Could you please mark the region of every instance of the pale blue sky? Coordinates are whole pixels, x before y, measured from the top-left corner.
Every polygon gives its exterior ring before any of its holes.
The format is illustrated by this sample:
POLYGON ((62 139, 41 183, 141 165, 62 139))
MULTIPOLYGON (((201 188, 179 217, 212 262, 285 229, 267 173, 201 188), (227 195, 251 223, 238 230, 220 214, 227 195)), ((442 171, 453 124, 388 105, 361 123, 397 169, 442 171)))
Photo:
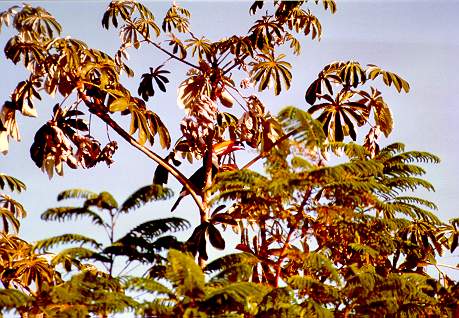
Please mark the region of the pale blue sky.
MULTIPOLYGON (((459 24, 457 17, 459 1, 339 1, 336 15, 325 14, 320 6, 311 5, 312 11, 320 16, 323 28, 323 36, 320 42, 308 40, 303 41, 303 55, 290 59, 294 64, 294 78, 291 90, 278 98, 265 100, 274 113, 284 105, 305 106, 304 91, 324 65, 336 60, 356 60, 364 64, 375 64, 397 73, 409 81, 411 88, 410 94, 398 94, 392 89, 383 89, 395 118, 395 131, 383 144, 400 140, 411 150, 426 150, 441 156, 442 164, 428 167, 428 177, 438 191, 424 195, 438 204, 440 217, 445 220, 459 216, 456 200, 459 195, 457 183, 459 175, 459 134, 457 130, 459 125, 459 24)), ((0 158, 2 172, 18 177, 28 185, 28 192, 15 196, 23 202, 30 215, 22 223, 21 234, 25 239, 32 240, 71 231, 81 231, 91 235, 91 228, 87 222, 62 224, 42 222, 38 217, 45 209, 56 205, 56 195, 61 190, 78 187, 96 191, 109 190, 120 202, 138 188, 151 182, 155 164, 122 141, 114 158, 116 162, 110 169, 102 165, 90 170, 77 170, 65 169, 65 177, 55 177, 51 181, 37 168, 29 157, 29 149, 35 132, 50 116, 51 109, 56 101, 45 98, 38 106, 39 118, 20 118, 19 122, 23 139, 21 143, 12 142, 9 155, 0 158)), ((83 40, 90 46, 114 53, 119 46, 118 35, 113 29, 107 31, 101 28, 101 18, 108 2, 102 1, 32 1, 51 12, 63 26, 63 34, 83 40)), ((192 28, 197 37, 204 34, 214 40, 224 36, 246 32, 253 18, 248 13, 249 2, 189 2, 180 3, 192 12, 192 28)), ((172 134, 177 137, 177 121, 184 115, 175 102, 176 87, 184 77, 185 67, 167 67, 173 72, 167 94, 157 94, 148 105, 162 116, 172 134)), ((173 201, 149 204, 124 219, 119 230, 121 234, 144 220, 171 215, 169 211, 173 201)), ((20 67, 15 67, 2 56, 0 60, 0 95, 4 101, 14 87, 25 75, 20 67)), ((164 56, 146 47, 138 53, 131 50, 131 65, 139 76, 151 66, 156 66, 164 61, 164 56)), ((197 214, 191 200, 185 199, 175 214, 197 221, 197 214)), ((160 22, 169 2, 145 2, 160 22)), ((3 31, 0 35, 0 46, 4 46, 10 33, 3 31)), ((18 1, 1 1, 0 7, 2 11, 18 1)), ((138 78, 125 83, 136 92, 138 78)), ((451 256, 444 260, 451 264, 459 263, 459 258, 451 256)), ((174 181, 170 184, 176 191, 179 185, 174 181)))

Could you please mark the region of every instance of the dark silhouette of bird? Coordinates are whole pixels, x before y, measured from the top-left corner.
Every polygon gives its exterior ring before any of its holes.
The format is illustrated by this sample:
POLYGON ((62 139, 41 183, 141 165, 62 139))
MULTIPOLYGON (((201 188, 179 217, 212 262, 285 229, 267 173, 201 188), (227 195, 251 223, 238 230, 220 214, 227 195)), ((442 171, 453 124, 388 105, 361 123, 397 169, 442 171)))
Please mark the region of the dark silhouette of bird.
MULTIPOLYGON (((219 170, 219 161, 221 157, 230 153, 237 150, 244 149, 240 146, 236 145, 235 141, 229 140, 231 141, 225 141, 214 145, 212 152, 212 166, 211 173, 213 177, 219 170)), ((204 156, 203 165, 191 175, 188 179, 195 188, 199 190, 203 190, 206 184, 205 173, 206 168, 207 164, 207 156, 204 156)), ((171 213, 175 210, 182 199, 191 193, 184 187, 183 187, 177 200, 171 208, 171 213)))

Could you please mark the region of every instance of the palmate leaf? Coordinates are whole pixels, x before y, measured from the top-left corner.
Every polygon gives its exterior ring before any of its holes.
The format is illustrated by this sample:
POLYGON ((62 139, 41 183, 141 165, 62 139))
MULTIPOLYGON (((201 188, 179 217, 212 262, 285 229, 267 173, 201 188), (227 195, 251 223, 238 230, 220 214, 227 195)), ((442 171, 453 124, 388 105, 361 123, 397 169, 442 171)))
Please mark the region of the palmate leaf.
POLYGON ((158 184, 154 184, 152 185, 148 185, 143 187, 139 189, 130 196, 127 200, 121 204, 120 211, 123 212, 128 212, 128 211, 142 206, 151 201, 164 200, 171 198, 173 195, 173 191, 170 189, 158 184))
POLYGON ((382 69, 375 65, 369 64, 367 70, 368 74, 368 78, 372 79, 373 80, 379 76, 380 74, 383 78, 383 82, 388 86, 390 86, 393 84, 397 91, 400 92, 403 90, 407 93, 409 92, 410 88, 409 83, 402 78, 398 75, 394 73, 387 71, 382 70, 382 69))
POLYGON ((80 234, 64 234, 56 236, 37 241, 32 248, 41 252, 56 247, 57 245, 68 244, 88 245, 99 249, 102 245, 94 239, 80 234))
POLYGON ((256 1, 254 1, 249 10, 250 14, 254 15, 255 14, 257 10, 262 9, 264 3, 262 2, 264 1, 258 0, 256 1))
POLYGON ((4 50, 6 58, 10 59, 15 65, 22 60, 25 67, 31 67, 38 65, 44 61, 45 56, 43 47, 37 43, 25 42, 18 36, 14 36, 6 44, 4 50))
POLYGON ((6 175, 2 173, 0 173, 0 189, 3 190, 8 186, 8 188, 12 191, 20 192, 26 189, 26 185, 21 181, 18 179, 11 176, 6 175))
POLYGON ((250 36, 248 37, 252 40, 252 45, 259 49, 261 51, 265 51, 273 46, 275 38, 281 38, 284 31, 283 27, 272 18, 274 17, 267 16, 263 16, 262 19, 257 20, 253 26, 249 30, 250 36))
POLYGON ((8 27, 11 25, 11 19, 16 13, 20 7, 17 5, 15 5, 2 12, 0 12, 0 33, 4 24, 7 28, 8 27))
POLYGON ((37 289, 41 289, 44 285, 48 286, 53 284, 57 275, 56 271, 54 269, 43 256, 34 255, 34 256, 26 258, 21 259, 11 264, 11 269, 14 273, 15 277, 15 281, 19 283, 22 286, 27 287, 34 283, 37 289))
POLYGON ((185 46, 181 40, 173 34, 172 33, 167 35, 171 38, 166 42, 171 46, 172 46, 172 53, 175 54, 179 53, 179 57, 182 59, 185 59, 187 55, 186 47, 185 46))
POLYGON ((186 49, 191 48, 191 53, 193 57, 197 54, 199 60, 202 60, 204 54, 209 54, 211 50, 211 41, 204 37, 200 37, 202 38, 194 38, 185 40, 186 45, 186 49))
POLYGON ((10 224, 13 228, 13 231, 17 233, 19 231, 20 223, 19 219, 15 216, 13 212, 6 208, 0 207, 0 218, 2 222, 3 226, 3 232, 8 233, 10 229, 10 224))
POLYGON ((356 134, 354 126, 354 121, 359 126, 363 125, 367 121, 369 114, 369 108, 365 104, 358 101, 353 101, 352 98, 357 94, 344 88, 338 94, 335 98, 327 94, 319 96, 320 98, 325 100, 325 102, 311 106, 307 111, 312 114, 320 110, 322 112, 316 119, 323 123, 323 129, 325 134, 333 141, 343 141, 345 136, 350 136, 355 142, 356 138, 356 134))
POLYGON ((225 248, 225 242, 220 232, 213 224, 209 224, 208 228, 207 229, 207 233, 209 238, 209 242, 210 242, 212 246, 220 250, 224 250, 225 248))
POLYGON ((63 222, 67 220, 76 220, 79 218, 89 218, 93 224, 98 225, 105 225, 105 223, 101 216, 91 210, 87 208, 73 207, 58 207, 49 209, 42 213, 41 219, 47 221, 56 221, 63 222))
MULTIPOLYGON (((157 114, 153 112, 148 110, 145 115, 148 125, 149 130, 152 136, 154 136, 158 135, 160 144, 163 149, 167 149, 170 148, 171 142, 171 138, 169 132, 167 128, 161 119, 157 114)), ((151 142, 150 140, 151 144, 153 144, 152 140, 151 142)))
POLYGON ((116 28, 118 27, 118 15, 124 20, 129 19, 134 9, 134 1, 111 1, 106 11, 103 16, 102 22, 102 26, 107 29, 109 29, 110 23, 116 28))
POLYGON ((318 18, 311 13, 308 9, 301 18, 302 22, 302 27, 303 31, 306 36, 311 35, 312 40, 316 39, 320 40, 322 33, 322 26, 318 18))
POLYGON ((162 24, 162 28, 164 32, 171 32, 174 27, 177 31, 181 33, 185 33, 189 31, 190 27, 189 18, 191 17, 191 13, 187 10, 179 6, 174 3, 171 7, 167 12, 162 24))
POLYGON ((5 232, 9 232, 9 225, 13 226, 14 231, 18 232, 20 224, 19 218, 24 218, 27 214, 22 204, 7 195, 0 193, 0 216, 3 224, 3 228, 5 232))
POLYGON ((365 70, 358 62, 354 61, 347 61, 344 65, 340 71, 339 75, 343 84, 348 87, 352 87, 356 88, 357 86, 365 83, 367 79, 367 74, 366 76, 365 70))
POLYGON ((251 72, 251 76, 254 81, 258 83, 258 90, 263 92, 272 82, 273 86, 275 95, 279 95, 282 90, 283 84, 287 90, 289 90, 292 77, 290 70, 291 68, 291 64, 287 62, 282 60, 285 56, 285 54, 281 54, 275 58, 273 55, 261 54, 258 56, 263 60, 255 64, 251 72))
POLYGON ((53 16, 48 12, 44 9, 40 7, 32 7, 29 5, 24 5, 20 11, 16 13, 13 24, 19 32, 27 32, 35 39, 46 41, 52 39, 57 35, 60 35, 62 29, 61 26, 53 16))
MULTIPOLYGON (((333 15, 336 11, 336 2, 333 0, 321 0, 322 4, 325 10, 329 10, 333 15)), ((315 3, 317 4, 321 1, 319 0, 315 0, 315 3)))
POLYGON ((146 102, 150 97, 154 96, 155 92, 153 88, 153 80, 155 80, 157 86, 162 92, 166 92, 165 84, 169 82, 168 78, 162 74, 169 74, 170 72, 166 70, 162 70, 163 64, 154 69, 151 67, 149 73, 142 74, 142 79, 139 85, 138 92, 146 102))
POLYGON ((179 85, 177 97, 177 103, 179 107, 183 108, 188 111, 191 111, 195 102, 200 99, 202 95, 210 96, 212 91, 211 85, 206 74, 200 73, 194 73, 179 85))

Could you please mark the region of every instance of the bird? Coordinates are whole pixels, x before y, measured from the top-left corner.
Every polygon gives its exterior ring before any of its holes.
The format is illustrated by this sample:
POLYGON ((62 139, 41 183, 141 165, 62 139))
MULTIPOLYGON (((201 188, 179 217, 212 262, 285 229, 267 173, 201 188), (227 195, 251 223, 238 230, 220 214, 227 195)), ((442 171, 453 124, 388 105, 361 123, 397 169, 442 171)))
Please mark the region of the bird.
MULTIPOLYGON (((237 142, 233 140, 228 140, 215 144, 212 149, 212 166, 211 171, 212 177, 218 172, 219 168, 219 161, 221 157, 230 153, 234 151, 243 149, 241 146, 237 145, 237 142)), ((188 179, 191 184, 193 184, 196 189, 200 190, 204 189, 206 182, 205 178, 206 162, 207 156, 204 156, 203 165, 191 175, 188 179)), ((190 194, 190 193, 186 187, 183 187, 177 200, 172 207, 171 212, 175 210, 183 198, 190 194)))

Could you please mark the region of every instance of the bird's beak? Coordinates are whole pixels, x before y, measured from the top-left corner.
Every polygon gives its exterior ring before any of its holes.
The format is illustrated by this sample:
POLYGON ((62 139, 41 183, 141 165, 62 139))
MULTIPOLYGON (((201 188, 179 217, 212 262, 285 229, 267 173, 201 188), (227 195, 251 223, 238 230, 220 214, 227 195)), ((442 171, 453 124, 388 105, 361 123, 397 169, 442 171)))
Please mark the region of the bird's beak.
POLYGON ((213 151, 216 155, 220 157, 228 154, 235 151, 244 149, 245 148, 241 146, 238 141, 232 140, 227 140, 222 142, 218 143, 213 146, 213 151))

